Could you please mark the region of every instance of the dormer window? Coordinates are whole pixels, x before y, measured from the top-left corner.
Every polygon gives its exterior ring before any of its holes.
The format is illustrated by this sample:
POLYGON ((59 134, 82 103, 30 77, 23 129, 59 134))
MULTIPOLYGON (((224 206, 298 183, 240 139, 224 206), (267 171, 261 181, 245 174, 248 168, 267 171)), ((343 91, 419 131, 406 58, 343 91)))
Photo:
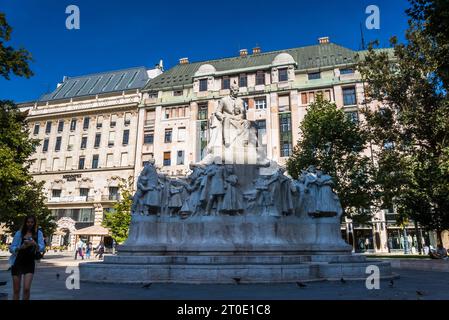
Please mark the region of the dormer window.
POLYGON ((243 74, 239 76, 239 87, 247 87, 247 75, 245 74, 243 74))
POLYGON ((281 68, 283 69, 279 69, 279 80, 280 82, 287 81, 288 81, 288 69, 286 68, 281 68))
POLYGON ((228 89, 230 89, 230 78, 228 77, 223 77, 222 80, 222 88, 223 90, 228 89))
POLYGON ((202 92, 207 91, 208 89, 208 80, 206 79, 200 79, 199 82, 199 91, 202 92))

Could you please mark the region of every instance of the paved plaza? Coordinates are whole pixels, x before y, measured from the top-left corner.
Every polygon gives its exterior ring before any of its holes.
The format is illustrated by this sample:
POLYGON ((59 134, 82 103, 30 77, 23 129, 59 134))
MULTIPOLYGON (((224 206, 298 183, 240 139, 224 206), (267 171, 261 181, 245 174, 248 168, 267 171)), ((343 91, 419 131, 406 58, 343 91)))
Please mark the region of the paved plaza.
MULTIPOLYGON (((422 271, 397 269, 393 271, 401 276, 391 286, 390 281, 381 281, 381 290, 366 290, 364 282, 359 281, 337 282, 321 282, 307 283, 305 287, 300 287, 296 284, 207 285, 169 284, 153 284, 147 288, 140 285, 118 285, 108 284, 82 283, 79 290, 67 290, 65 284, 67 275, 65 271, 67 266, 76 266, 81 260, 75 261, 72 256, 67 254, 49 253, 43 261, 38 264, 31 295, 32 299, 47 300, 93 300, 102 299, 106 300, 149 299, 184 300, 194 299, 203 300, 217 299, 230 300, 247 300, 251 299, 272 300, 305 300, 309 299, 328 300, 377 300, 381 299, 390 300, 432 300, 449 299, 449 273, 436 271, 422 271)), ((0 292, 7 292, 11 298, 12 287, 10 274, 7 270, 7 256, 0 256, 0 281, 7 281, 7 285, 0 288, 0 292)))

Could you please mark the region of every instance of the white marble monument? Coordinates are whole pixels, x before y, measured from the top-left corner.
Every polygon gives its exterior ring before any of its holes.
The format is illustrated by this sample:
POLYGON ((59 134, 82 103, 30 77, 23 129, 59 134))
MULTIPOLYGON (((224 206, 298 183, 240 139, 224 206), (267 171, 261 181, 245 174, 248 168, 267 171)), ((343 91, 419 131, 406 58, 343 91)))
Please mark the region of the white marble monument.
POLYGON ((262 156, 258 156, 254 125, 246 119, 242 101, 237 95, 239 89, 233 86, 231 95, 222 99, 211 119, 211 138, 207 148, 207 155, 201 163, 191 166, 191 174, 184 179, 173 179, 160 175, 151 163, 146 166, 139 177, 132 207, 132 220, 127 241, 118 248, 118 254, 105 256, 104 262, 81 264, 81 279, 87 281, 139 283, 147 282, 214 283, 231 283, 238 279, 242 282, 287 282, 330 279, 364 279, 368 265, 376 264, 385 278, 392 276, 390 264, 381 262, 366 262, 365 257, 351 254, 352 248, 342 240, 340 228, 342 210, 338 196, 332 191, 333 183, 331 177, 311 166, 296 181, 286 176, 284 169, 266 170, 270 162, 262 156))

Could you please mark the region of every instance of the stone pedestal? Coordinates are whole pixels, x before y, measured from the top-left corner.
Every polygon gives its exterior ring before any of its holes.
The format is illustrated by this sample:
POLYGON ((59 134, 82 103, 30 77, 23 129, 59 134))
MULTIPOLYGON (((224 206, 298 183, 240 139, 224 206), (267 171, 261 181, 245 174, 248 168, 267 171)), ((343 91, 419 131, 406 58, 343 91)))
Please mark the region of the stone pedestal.
POLYGON ((81 280, 118 283, 143 283, 152 282, 175 283, 233 283, 238 280, 242 283, 258 283, 326 280, 353 279, 365 279, 367 266, 375 264, 379 267, 383 278, 392 277, 390 263, 380 262, 366 262, 364 256, 352 255, 351 248, 341 238, 338 218, 321 218, 316 220, 312 218, 291 216, 278 218, 245 215, 247 216, 198 216, 183 220, 167 217, 145 216, 134 216, 131 223, 130 236, 124 245, 118 247, 118 254, 114 256, 106 256, 103 263, 87 263, 80 265, 81 280))

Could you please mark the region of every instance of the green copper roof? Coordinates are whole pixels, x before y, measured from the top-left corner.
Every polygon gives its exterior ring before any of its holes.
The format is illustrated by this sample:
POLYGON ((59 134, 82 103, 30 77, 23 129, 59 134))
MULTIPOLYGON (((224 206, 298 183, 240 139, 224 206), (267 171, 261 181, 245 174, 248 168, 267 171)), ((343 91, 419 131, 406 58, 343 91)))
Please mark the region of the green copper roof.
POLYGON ((323 44, 263 53, 255 55, 248 55, 244 57, 237 56, 235 57, 177 65, 155 78, 149 81, 144 90, 155 90, 168 87, 173 87, 191 84, 194 76, 202 64, 209 64, 214 66, 217 72, 219 72, 271 65, 275 57, 281 53, 287 53, 291 55, 296 62, 298 70, 311 69, 346 64, 355 63, 357 52, 332 43, 323 44))
POLYGON ((57 89, 50 93, 43 95, 38 101, 49 101, 61 99, 67 99, 76 97, 94 95, 102 93, 107 93, 126 90, 139 89, 143 88, 148 82, 149 78, 145 67, 138 67, 126 69, 106 72, 80 76, 74 77, 66 77, 61 85, 57 89))

